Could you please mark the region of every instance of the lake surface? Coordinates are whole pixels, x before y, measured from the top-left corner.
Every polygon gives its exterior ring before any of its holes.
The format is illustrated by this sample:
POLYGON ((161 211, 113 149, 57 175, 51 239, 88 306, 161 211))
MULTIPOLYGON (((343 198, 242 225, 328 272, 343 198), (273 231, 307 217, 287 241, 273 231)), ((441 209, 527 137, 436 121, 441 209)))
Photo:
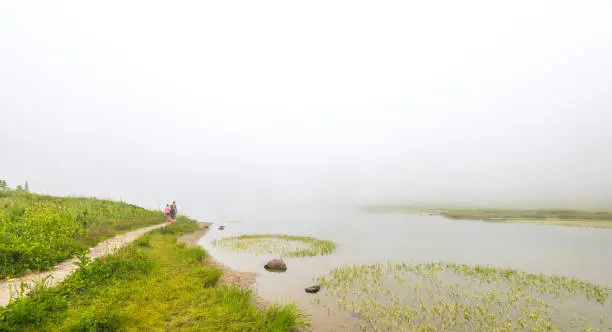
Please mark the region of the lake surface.
POLYGON ((313 284, 313 279, 339 265, 360 264, 371 264, 389 261, 417 263, 435 261, 474 265, 475 264, 514 269, 527 272, 563 275, 612 286, 612 267, 609 256, 612 251, 612 230, 542 225, 451 220, 438 216, 423 216, 416 214, 384 213, 366 213, 354 208, 323 209, 270 207, 228 215, 228 219, 206 220, 218 224, 200 241, 211 255, 233 269, 260 273, 255 288, 264 299, 281 302, 295 302, 313 316, 313 329, 318 330, 355 330, 359 321, 349 313, 338 309, 330 302, 324 305, 312 303, 313 295, 304 293, 304 288, 313 284), (288 271, 284 273, 268 273, 262 268, 266 261, 275 256, 232 252, 212 246, 212 241, 219 238, 244 234, 268 234, 305 235, 333 241, 338 245, 336 251, 328 256, 297 258, 287 258, 288 271), (221 231, 215 228, 219 223, 227 226, 221 231))

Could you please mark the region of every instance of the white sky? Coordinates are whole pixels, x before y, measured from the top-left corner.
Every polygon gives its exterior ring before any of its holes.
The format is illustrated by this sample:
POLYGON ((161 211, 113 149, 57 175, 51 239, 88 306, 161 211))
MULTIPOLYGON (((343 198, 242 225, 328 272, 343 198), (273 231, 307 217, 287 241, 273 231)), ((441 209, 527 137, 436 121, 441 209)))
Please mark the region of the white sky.
POLYGON ((612 203, 612 1, 565 1, 221 1, 2 1, 0 8, 0 176, 14 185, 28 178, 34 191, 116 197, 151 206, 176 198, 195 214, 202 204, 270 202, 288 199, 303 201, 356 202, 428 200, 612 203))

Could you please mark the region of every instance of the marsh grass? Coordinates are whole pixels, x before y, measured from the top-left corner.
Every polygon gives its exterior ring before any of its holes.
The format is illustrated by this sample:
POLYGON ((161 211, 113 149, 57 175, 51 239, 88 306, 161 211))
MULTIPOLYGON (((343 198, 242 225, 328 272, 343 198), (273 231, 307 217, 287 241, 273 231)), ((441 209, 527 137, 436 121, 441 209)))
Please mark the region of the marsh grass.
MULTIPOLYGON (((610 320, 612 306, 609 299, 612 289, 577 279, 520 272, 514 270, 453 264, 433 263, 412 265, 406 264, 388 263, 384 264, 344 266, 334 269, 317 280, 324 288, 324 296, 335 298, 339 307, 352 311, 364 319, 361 329, 374 331, 465 330, 483 331, 564 330, 604 330, 612 327, 610 320)), ((318 295, 312 302, 321 303, 318 295)))
POLYGON ((333 242, 325 240, 321 240, 305 236, 282 235, 276 234, 265 234, 261 235, 243 235, 232 237, 227 237, 213 241, 214 246, 237 251, 243 251, 258 254, 275 254, 288 257, 297 257, 326 255, 330 254, 334 251, 336 246, 333 242))
POLYGON ((600 228, 612 228, 612 212, 608 211, 592 211, 565 209, 513 209, 491 208, 475 208, 447 207, 419 205, 410 205, 375 205, 363 206, 362 209, 369 212, 377 212, 418 213, 423 212, 441 215, 450 219, 467 220, 480 220, 491 222, 524 223, 552 225, 600 228))
POLYGON ((459 219, 483 219, 492 218, 513 219, 536 220, 551 218, 557 218, 563 220, 607 220, 612 221, 612 212, 606 211, 591 211, 556 209, 497 209, 493 208, 483 209, 471 209, 449 208, 439 210, 442 214, 450 218, 459 219))
POLYGON ((306 316, 294 306, 288 305, 257 309, 253 303, 253 297, 250 292, 231 287, 218 287, 217 283, 223 272, 218 268, 202 264, 208 254, 200 248, 192 248, 176 242, 177 237, 181 234, 199 229, 197 223, 180 216, 176 223, 149 233, 142 239, 106 257, 89 262, 58 285, 51 288, 40 287, 25 297, 13 300, 6 308, 0 308, 0 331, 103 331, 126 330, 187 330, 210 331, 286 331, 307 325, 306 316))
POLYGON ((41 271, 49 269, 59 262, 84 252, 89 248, 102 241, 119 233, 163 222, 165 218, 161 212, 151 211, 129 204, 92 198, 56 197, 35 194, 23 191, 4 191, 0 197, 0 280, 10 277, 23 275, 30 271, 41 271))
POLYGON ((483 221, 490 222, 513 223, 521 223, 543 225, 571 226, 577 227, 598 228, 612 228, 612 220, 595 220, 591 219, 573 220, 557 220, 535 219, 486 219, 483 221))

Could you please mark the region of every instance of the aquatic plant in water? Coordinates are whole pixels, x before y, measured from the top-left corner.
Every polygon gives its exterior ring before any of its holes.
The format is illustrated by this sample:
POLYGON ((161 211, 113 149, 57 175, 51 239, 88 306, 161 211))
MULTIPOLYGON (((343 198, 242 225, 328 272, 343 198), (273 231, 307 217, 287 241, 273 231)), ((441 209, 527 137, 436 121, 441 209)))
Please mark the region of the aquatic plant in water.
MULTIPOLYGON (((609 299, 612 289, 592 283, 567 277, 525 273, 510 269, 500 269, 482 266, 438 263, 408 264, 400 263, 381 263, 383 264, 342 266, 334 269, 317 279, 325 291, 324 295, 336 298, 339 307, 352 311, 364 319, 362 330, 384 331, 445 330, 504 331, 541 330, 607 330, 611 328, 610 321, 612 306, 609 299)), ((313 303, 321 303, 319 296, 313 299, 313 303)))
POLYGON ((281 235, 275 234, 264 234, 262 235, 244 235, 232 237, 227 237, 213 241, 214 246, 228 249, 236 251, 243 251, 258 254, 276 254, 289 257, 298 257, 324 255, 332 253, 336 246, 333 242, 325 240, 321 240, 310 237, 304 236, 281 235))

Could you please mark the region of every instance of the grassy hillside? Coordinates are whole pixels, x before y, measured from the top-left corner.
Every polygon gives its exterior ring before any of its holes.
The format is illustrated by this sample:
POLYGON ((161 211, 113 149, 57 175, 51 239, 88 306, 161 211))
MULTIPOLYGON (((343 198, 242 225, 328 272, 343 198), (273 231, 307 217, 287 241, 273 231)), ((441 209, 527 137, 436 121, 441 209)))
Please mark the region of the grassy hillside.
POLYGON ((305 316, 293 306, 277 306, 261 309, 255 307, 250 292, 230 287, 219 287, 215 285, 223 273, 219 268, 205 265, 206 252, 200 248, 191 248, 175 242, 180 234, 197 230, 198 223, 180 216, 177 222, 169 226, 153 231, 116 253, 90 263, 82 262, 84 266, 54 288, 39 288, 26 297, 13 301, 5 308, 0 308, 0 331, 85 331, 154 330, 241 331, 289 331, 295 328, 305 326, 305 316))
POLYGON ((0 191, 0 280, 10 277, 22 275, 29 271, 40 271, 52 268, 57 263, 83 252, 88 248, 107 238, 122 232, 162 222, 164 221, 163 213, 148 210, 129 204, 92 198, 56 197, 35 194, 24 191, 0 191))

